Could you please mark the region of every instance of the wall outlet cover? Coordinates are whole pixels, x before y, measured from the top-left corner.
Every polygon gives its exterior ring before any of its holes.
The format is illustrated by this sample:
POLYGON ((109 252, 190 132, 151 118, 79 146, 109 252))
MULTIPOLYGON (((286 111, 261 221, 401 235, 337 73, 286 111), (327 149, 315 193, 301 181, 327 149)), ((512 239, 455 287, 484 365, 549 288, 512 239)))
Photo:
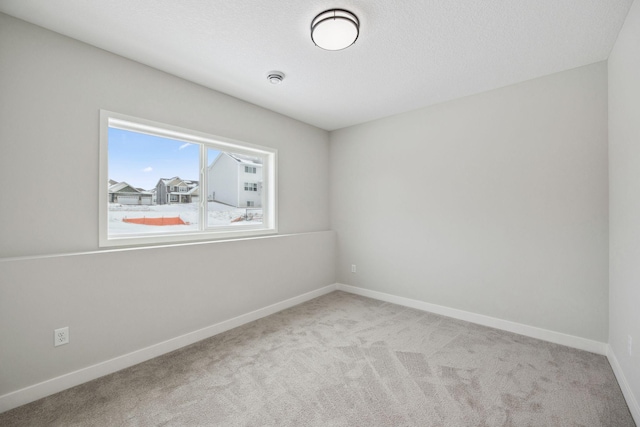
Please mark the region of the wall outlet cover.
POLYGON ((67 327, 62 327, 64 328, 55 329, 54 332, 54 346, 58 346, 66 344, 70 343, 69 342, 69 328, 67 327))

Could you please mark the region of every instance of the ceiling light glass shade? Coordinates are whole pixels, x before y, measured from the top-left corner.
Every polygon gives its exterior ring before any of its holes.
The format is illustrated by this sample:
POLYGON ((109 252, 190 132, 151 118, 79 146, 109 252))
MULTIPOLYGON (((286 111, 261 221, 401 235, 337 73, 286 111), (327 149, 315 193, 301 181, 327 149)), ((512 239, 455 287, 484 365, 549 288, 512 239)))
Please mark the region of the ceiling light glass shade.
POLYGON ((319 47, 326 50, 339 50, 344 49, 352 45, 358 37, 359 33, 359 21, 355 14, 348 11, 340 9, 332 9, 321 13, 314 18, 311 25, 311 37, 313 42, 319 47))

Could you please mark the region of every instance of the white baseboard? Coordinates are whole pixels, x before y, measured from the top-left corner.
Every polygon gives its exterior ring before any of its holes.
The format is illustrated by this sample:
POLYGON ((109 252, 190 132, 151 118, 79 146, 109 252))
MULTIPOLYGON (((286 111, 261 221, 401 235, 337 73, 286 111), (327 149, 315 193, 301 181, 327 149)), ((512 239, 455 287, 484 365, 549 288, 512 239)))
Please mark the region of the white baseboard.
POLYGON ((339 290, 470 322, 588 351, 607 356, 620 383, 636 423, 640 415, 638 404, 625 379, 613 352, 607 344, 548 330, 416 300, 343 284, 337 283, 271 305, 169 340, 78 370, 4 395, 0 396, 0 413, 75 386, 159 356, 291 307, 334 291, 339 290))
POLYGON ((610 345, 607 345, 607 357, 620 386, 635 423, 640 426, 640 404, 634 395, 631 389, 620 365, 610 345))
POLYGON ((286 309, 336 290, 337 285, 333 284, 268 306, 169 340, 66 374, 4 395, 0 396, 0 413, 89 381, 140 363, 221 333, 286 309))
POLYGON ((337 283, 336 286, 338 290, 404 306, 486 326, 566 346, 602 355, 607 355, 607 344, 600 342, 549 330, 505 320, 430 303, 348 285, 337 283))

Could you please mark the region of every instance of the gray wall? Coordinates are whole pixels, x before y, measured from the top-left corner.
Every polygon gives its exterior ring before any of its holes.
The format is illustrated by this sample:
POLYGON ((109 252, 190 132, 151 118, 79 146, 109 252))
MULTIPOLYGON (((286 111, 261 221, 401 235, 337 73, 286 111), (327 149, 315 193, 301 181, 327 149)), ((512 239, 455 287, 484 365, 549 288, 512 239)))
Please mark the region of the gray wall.
POLYGON ((337 278, 338 282, 604 342, 608 339, 608 313, 607 65, 603 62, 331 133, 331 184, 332 226, 338 237, 337 278), (357 264, 357 274, 350 273, 351 264, 357 264))
POLYGON ((328 136, 327 132, 189 82, 5 15, 0 15, 0 92, 2 96, 0 122, 2 153, 0 157, 0 182, 12 189, 11 196, 3 199, 3 210, 0 225, 0 257, 96 250, 98 246, 98 188, 99 110, 103 109, 279 149, 279 232, 286 233, 327 230, 329 226, 328 193, 328 136), (69 195, 75 203, 62 203, 69 195))
POLYGON ((54 33, 0 14, 0 181, 5 189, 0 210, 0 395, 152 345, 334 283, 333 233, 329 229, 328 190, 328 136, 327 132, 202 87, 54 33), (279 149, 279 223, 281 233, 296 235, 262 239, 110 252, 98 250, 98 185, 99 108, 279 149), (69 325, 71 341, 67 346, 53 348, 53 329, 69 325), (71 196, 73 203, 63 201, 71 196))
POLYGON ((639 301, 640 179, 639 56, 640 8, 636 1, 609 61, 610 217, 610 296, 608 291, 607 64, 600 63, 327 134, 326 132, 1 14, 0 16, 0 182, 12 189, 0 204, 0 395, 194 331, 335 282, 340 282, 610 343, 636 396, 640 395, 639 351, 626 355, 627 334, 640 343, 640 315, 633 303, 639 301), (98 251, 98 109, 106 109, 279 149, 279 226, 283 237, 120 251, 98 251), (52 329, 71 326, 71 345, 52 348, 52 329), (193 266, 189 270, 157 268, 178 263, 193 266), (70 188, 76 203, 62 203, 70 188), (334 256, 336 242, 331 228, 337 232, 337 266, 334 256), (349 273, 351 264, 359 266, 356 274, 349 273))
POLYGON ((640 396, 640 125, 640 3, 635 0, 609 59, 609 128, 610 204, 610 316, 609 343, 635 397, 636 417, 640 396), (629 355, 627 349, 627 336, 633 337, 633 354, 629 355))

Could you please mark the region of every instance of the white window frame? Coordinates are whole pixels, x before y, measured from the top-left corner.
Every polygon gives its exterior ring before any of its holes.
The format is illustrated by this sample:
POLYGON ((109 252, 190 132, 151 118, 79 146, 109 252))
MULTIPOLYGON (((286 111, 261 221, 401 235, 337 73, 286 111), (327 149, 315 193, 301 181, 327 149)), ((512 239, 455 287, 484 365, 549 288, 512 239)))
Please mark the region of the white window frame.
POLYGON ((256 237, 278 233, 277 218, 277 150, 271 148, 148 120, 100 109, 100 131, 99 200, 99 247, 152 245, 207 240, 213 240, 256 237), (255 224, 208 227, 207 218, 207 197, 199 197, 199 230, 194 231, 170 233, 165 232, 159 233, 130 234, 108 236, 108 170, 108 131, 110 127, 198 144, 200 151, 199 177, 201 194, 208 194, 206 174, 207 170, 207 148, 263 158, 263 183, 262 200, 263 219, 262 224, 255 224))

